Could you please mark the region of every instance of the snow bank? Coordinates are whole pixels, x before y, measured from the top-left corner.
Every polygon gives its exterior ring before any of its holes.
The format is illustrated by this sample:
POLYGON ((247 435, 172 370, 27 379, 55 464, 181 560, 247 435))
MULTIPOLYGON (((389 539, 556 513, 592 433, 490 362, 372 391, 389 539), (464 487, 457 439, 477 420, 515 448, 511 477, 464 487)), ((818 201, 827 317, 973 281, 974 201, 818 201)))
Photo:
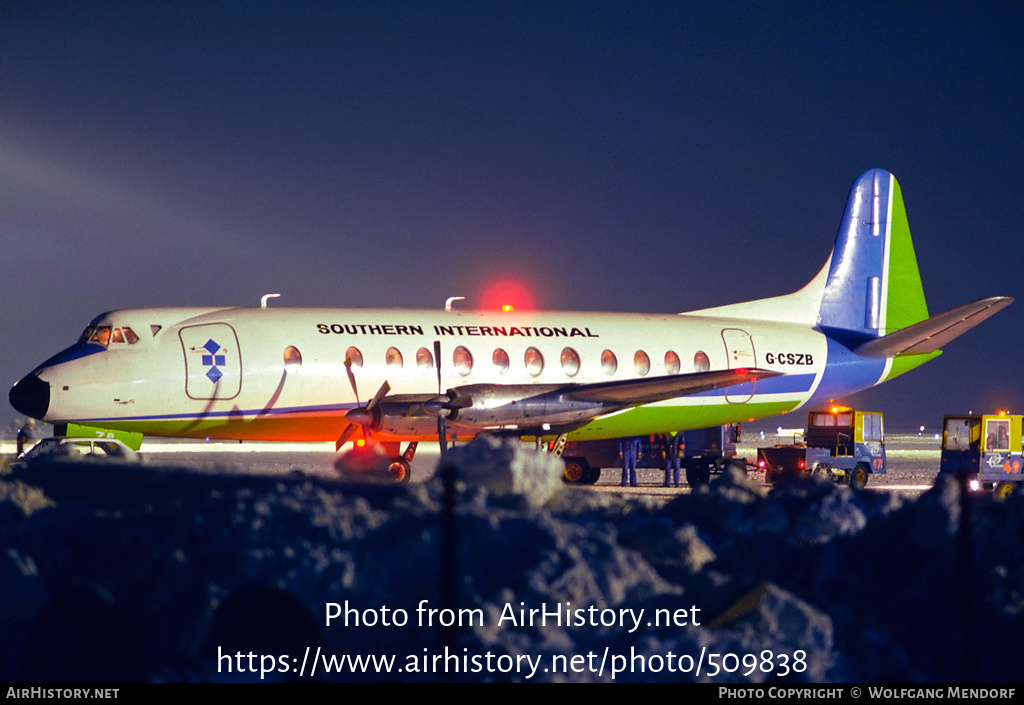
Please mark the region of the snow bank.
MULTIPOLYGON (((217 649, 301 657, 305 645, 329 655, 394 655, 392 672, 320 673, 317 679, 385 681, 479 680, 764 682, 769 681, 879 681, 1017 680, 1020 674, 995 660, 971 658, 1014 643, 1024 618, 1024 498, 1001 503, 974 496, 965 515, 957 485, 944 482, 914 502, 810 480, 781 487, 767 494, 732 473, 666 504, 562 486, 551 460, 490 439, 450 452, 444 460, 456 472, 452 555, 442 540, 444 488, 440 480, 421 485, 354 485, 301 475, 269 478, 106 466, 51 465, 0 477, 0 634, 0 680, 260 679, 260 674, 217 671, 217 649), (455 565, 454 597, 442 589, 442 564, 455 565), (462 626, 442 627, 446 616, 462 615, 462 626), (435 656, 458 673, 437 674, 435 656)), ((264 678, 310 680, 287 670, 263 673, 264 678)))

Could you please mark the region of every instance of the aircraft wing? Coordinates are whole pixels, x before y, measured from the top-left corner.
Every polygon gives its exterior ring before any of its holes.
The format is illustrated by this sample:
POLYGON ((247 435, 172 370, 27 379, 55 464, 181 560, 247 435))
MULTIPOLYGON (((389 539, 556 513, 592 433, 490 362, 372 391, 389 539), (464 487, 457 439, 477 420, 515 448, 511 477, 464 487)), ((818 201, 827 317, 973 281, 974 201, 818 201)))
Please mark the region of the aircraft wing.
POLYGON ((633 380, 624 380, 580 385, 564 390, 561 395, 567 400, 632 405, 647 404, 715 389, 778 376, 784 373, 754 368, 739 368, 735 369, 664 376, 633 380))
POLYGON ((855 353, 864 357, 881 358, 905 355, 932 353, 944 345, 987 319, 1013 302, 1012 297, 996 296, 969 303, 884 336, 863 343, 854 349, 855 353))

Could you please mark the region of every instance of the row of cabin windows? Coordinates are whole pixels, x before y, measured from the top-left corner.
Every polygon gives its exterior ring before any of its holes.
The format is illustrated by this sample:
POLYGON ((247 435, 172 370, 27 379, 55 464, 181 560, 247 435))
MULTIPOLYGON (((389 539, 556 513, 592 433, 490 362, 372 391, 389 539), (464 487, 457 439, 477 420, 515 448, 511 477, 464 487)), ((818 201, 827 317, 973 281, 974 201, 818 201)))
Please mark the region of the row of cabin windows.
MULTIPOLYGON (((474 368, 474 356, 465 346, 457 346, 452 352, 452 365, 459 375, 468 376, 474 368)), ((528 374, 536 378, 543 372, 545 365, 544 356, 538 348, 530 346, 524 353, 523 364, 528 374)), ((567 346, 560 352, 559 361, 562 370, 567 377, 576 377, 581 367, 581 360, 577 351, 567 346)), ((509 355, 504 349, 495 348, 491 356, 492 367, 500 374, 505 374, 510 369, 511 363, 509 355)), ((646 376, 651 370, 650 358, 644 350, 637 350, 633 356, 633 366, 637 375, 646 376)), ((600 362, 602 370, 610 377, 618 371, 618 358, 611 350, 606 349, 601 353, 600 362)), ((434 370, 434 354, 426 348, 421 347, 415 353, 415 363, 417 367, 426 370, 434 370)), ((678 374, 682 367, 679 355, 671 350, 664 354, 664 367, 667 374, 678 374)), ((392 368, 403 368, 404 357, 401 351, 391 346, 385 353, 385 364, 392 368)), ((363 356, 360 350, 353 346, 346 350, 345 359, 352 367, 359 368, 363 367, 363 356)), ((709 357, 702 351, 698 351, 693 357, 694 372, 707 372, 710 368, 709 357)), ((289 366, 301 365, 301 356, 296 348, 290 346, 285 352, 285 363, 289 366)))

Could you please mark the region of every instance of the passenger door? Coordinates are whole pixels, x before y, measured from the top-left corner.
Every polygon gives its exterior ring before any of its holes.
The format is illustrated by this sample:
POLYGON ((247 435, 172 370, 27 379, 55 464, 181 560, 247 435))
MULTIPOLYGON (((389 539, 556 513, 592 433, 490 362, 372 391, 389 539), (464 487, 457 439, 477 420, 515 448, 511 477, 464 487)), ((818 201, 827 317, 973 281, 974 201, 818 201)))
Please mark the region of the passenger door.
POLYGON ((179 332, 185 360, 185 391, 189 398, 199 400, 223 400, 235 398, 240 393, 241 379, 241 357, 236 333, 230 325, 223 323, 214 323, 183 327, 179 332))

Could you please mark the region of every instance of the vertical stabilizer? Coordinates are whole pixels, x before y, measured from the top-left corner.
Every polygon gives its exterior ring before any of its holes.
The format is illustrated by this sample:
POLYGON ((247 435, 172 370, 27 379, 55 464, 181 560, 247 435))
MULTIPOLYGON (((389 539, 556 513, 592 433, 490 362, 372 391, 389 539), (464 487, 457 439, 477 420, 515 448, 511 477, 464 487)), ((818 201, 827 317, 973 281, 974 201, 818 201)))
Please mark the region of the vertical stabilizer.
POLYGON ((863 173, 853 184, 839 229, 819 310, 818 325, 838 339, 854 344, 898 330, 927 319, 928 313, 900 188, 892 174, 879 168, 863 173))

